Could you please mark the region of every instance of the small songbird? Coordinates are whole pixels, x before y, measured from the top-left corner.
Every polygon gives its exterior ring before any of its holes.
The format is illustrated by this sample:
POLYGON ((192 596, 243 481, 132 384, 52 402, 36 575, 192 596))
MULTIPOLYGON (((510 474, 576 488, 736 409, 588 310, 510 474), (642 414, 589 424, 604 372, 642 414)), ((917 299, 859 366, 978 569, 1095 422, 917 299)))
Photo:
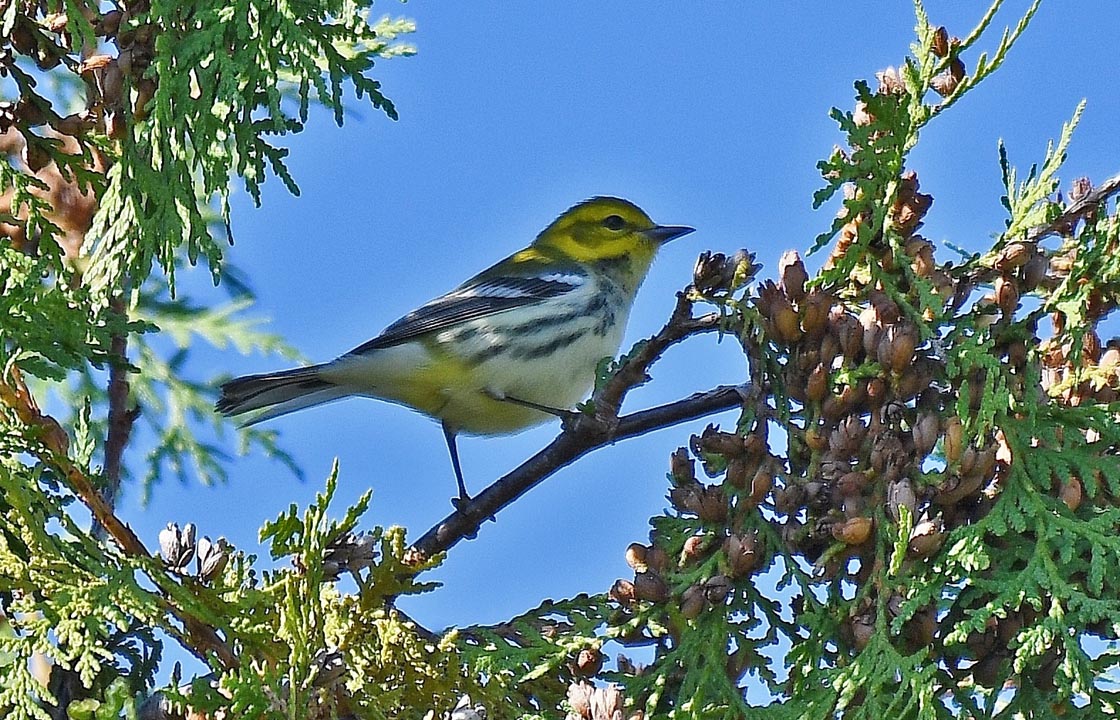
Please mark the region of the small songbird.
POLYGON ((657 225, 634 203, 613 197, 596 197, 571 207, 541 232, 530 245, 388 326, 381 334, 329 363, 233 379, 222 385, 216 410, 230 417, 260 411, 248 418, 248 425, 349 396, 367 396, 405 405, 438 420, 443 428, 457 482, 460 502, 468 499, 455 441, 458 434, 494 435, 512 433, 543 422, 585 398, 593 383, 599 362, 618 353, 631 306, 660 246, 694 230, 690 227, 657 225))

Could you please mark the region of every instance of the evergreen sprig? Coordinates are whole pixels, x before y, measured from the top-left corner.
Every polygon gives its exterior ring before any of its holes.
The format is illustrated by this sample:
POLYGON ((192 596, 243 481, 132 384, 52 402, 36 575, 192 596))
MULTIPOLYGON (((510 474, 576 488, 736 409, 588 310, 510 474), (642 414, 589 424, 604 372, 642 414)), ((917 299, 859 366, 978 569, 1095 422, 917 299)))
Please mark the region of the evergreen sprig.
POLYGON ((93 249, 87 275, 92 292, 105 298, 126 283, 146 278, 157 261, 174 289, 174 267, 180 247, 192 264, 205 257, 217 279, 223 253, 196 198, 216 199, 223 223, 228 227, 231 180, 239 175, 258 203, 261 185, 269 171, 282 179, 293 194, 299 191, 285 164, 286 150, 273 144, 270 138, 300 131, 313 100, 330 107, 340 123, 344 108, 343 83, 352 84, 356 95, 395 119, 396 111, 369 73, 375 59, 408 52, 406 47, 393 43, 398 34, 412 30, 409 23, 387 20, 370 25, 366 4, 342 0, 326 0, 316 3, 273 4, 248 1, 203 3, 155 2, 130 20, 132 29, 150 35, 151 64, 135 82, 155 83, 148 102, 134 109, 129 130, 121 139, 120 156, 107 175, 108 184, 86 243, 93 249), (292 88, 298 105, 293 112, 285 108, 285 85, 292 88))
MULTIPOLYGON (((422 575, 440 562, 408 546, 403 528, 360 529, 369 493, 332 520, 337 467, 309 508, 292 507, 262 529, 268 562, 174 525, 161 532, 158 556, 112 512, 113 475, 134 421, 153 432, 144 489, 164 476, 221 480, 226 462, 211 407, 213 379, 189 377, 185 359, 200 344, 285 354, 289 348, 246 318, 249 296, 221 256, 232 182, 239 176, 256 201, 268 172, 297 192, 277 138, 302 129, 315 102, 343 118, 344 88, 395 118, 370 69, 374 61, 410 51, 394 39, 412 28, 406 21, 368 22, 368 4, 337 0, 293 4, 142 1, 116 8, 8 3, 0 15, 0 37, 20 62, 0 60, 22 99, 0 113, 9 163, 0 163, 5 202, 0 303, 0 711, 15 719, 169 717, 189 711, 204 717, 321 718, 469 717, 475 701, 496 717, 738 718, 1112 717, 1116 711, 1120 541, 1120 340, 1101 339, 1120 297, 1120 217, 1112 194, 1079 181, 1064 199, 1058 181, 1081 106, 1039 163, 1020 176, 1000 146, 1007 225, 988 249, 937 265, 934 245, 917 232, 932 205, 909 162, 922 130, 998 69, 1035 14, 1037 1, 981 55, 1002 3, 995 0, 964 39, 932 24, 920 2, 910 57, 855 87, 855 109, 832 112, 849 145, 819 164, 826 185, 813 198, 819 206, 841 195, 841 213, 811 248, 832 250, 812 279, 796 252, 783 257, 775 280, 745 289, 756 269, 748 255, 703 255, 679 309, 708 302, 719 311, 703 322, 737 340, 751 367, 742 416, 730 431, 710 426, 670 458, 669 512, 653 519, 650 542, 626 549, 635 579, 618 581, 609 593, 548 602, 505 623, 432 632, 405 616, 398 601, 438 587, 422 575), (175 270, 203 259, 235 291, 230 302, 213 306, 175 294, 175 270), (208 669, 153 692, 165 642, 188 648, 208 669), (64 77, 84 94, 84 108, 64 117, 38 85, 40 72, 64 77), (606 653, 648 646, 645 666, 623 656, 611 667, 606 653), (747 703, 748 687, 770 698, 763 708, 747 703)), ((600 372, 598 391, 613 389, 621 373, 647 370, 658 354, 648 342, 600 372)), ((241 438, 278 455, 272 435, 248 431, 241 438)))
MULTIPOLYGON (((1117 396, 1120 343, 1103 343, 1097 333, 1117 304, 1117 210, 1107 199, 1072 216, 1057 191, 1058 175, 1083 105, 1023 180, 999 148, 1006 189, 1007 227, 986 253, 966 254, 958 264, 935 265, 933 244, 916 233, 932 202, 906 164, 922 129, 998 68, 1039 7, 1035 2, 968 75, 963 55, 985 37, 1001 4, 997 0, 963 41, 932 25, 920 3, 913 57, 878 74, 879 88, 856 82, 856 110, 832 112, 849 144, 819 165, 827 185, 814 198, 818 206, 843 191, 842 210, 811 250, 833 245, 823 269, 811 280, 797 255, 782 257, 779 282, 760 285, 738 324, 754 383, 768 389, 774 411, 768 418, 746 411, 733 434, 710 428, 672 456, 670 515, 653 519, 652 543, 627 550, 636 579, 616 582, 606 636, 655 644, 653 664, 611 675, 646 717, 1009 718, 1044 701, 1058 713, 1104 718, 1115 705, 1115 690, 1100 679, 1115 670, 1116 627, 1120 627, 1120 591, 1107 569, 1117 561, 1117 396), (746 706, 743 692, 750 686, 764 688, 776 701, 761 709, 746 706), (712 485, 696 478, 689 455, 699 459, 712 485), (1054 317, 1052 335, 1037 328, 1048 312, 1054 317), (777 595, 758 592, 780 574, 777 595), (1063 239, 1051 249, 1039 240, 1055 232, 1063 239)), ((1089 191, 1075 185, 1073 203, 1089 191)))

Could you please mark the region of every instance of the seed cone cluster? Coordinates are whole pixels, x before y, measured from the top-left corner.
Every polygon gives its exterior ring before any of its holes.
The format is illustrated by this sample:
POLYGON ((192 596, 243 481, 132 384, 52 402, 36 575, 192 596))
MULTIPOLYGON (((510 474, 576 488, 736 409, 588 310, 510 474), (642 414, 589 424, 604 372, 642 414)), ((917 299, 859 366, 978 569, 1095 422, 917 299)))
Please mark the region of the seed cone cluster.
MULTIPOLYGON (((961 419, 954 414, 959 389, 949 381, 944 362, 890 297, 874 289, 860 305, 844 302, 817 288, 806 289, 807 271, 796 253, 786 253, 779 265, 779 281, 761 284, 755 302, 763 332, 784 357, 777 380, 785 396, 775 393, 773 402, 791 402, 801 417, 783 425, 787 435, 785 458, 775 453, 764 417, 746 434, 723 432, 711 426, 672 456, 670 502, 681 515, 697 518, 706 532, 686 538, 678 554, 664 547, 655 532, 652 545, 632 545, 626 553, 636 579, 618 581, 610 594, 624 606, 639 601, 676 603, 683 618, 689 619, 726 602, 740 580, 767 566, 777 547, 769 547, 755 527, 759 521, 769 521, 778 531, 784 551, 817 564, 817 571, 829 579, 848 574, 857 583, 865 582, 876 560, 875 527, 884 518, 897 522, 905 512, 912 530, 908 553, 916 561, 937 553, 948 529, 976 519, 991 502, 982 490, 996 482, 998 445, 993 438, 968 444, 961 419), (674 593, 671 575, 718 554, 717 572, 674 593), (693 457, 699 459, 706 474, 723 481, 706 485, 695 476, 693 457), (929 472, 942 463, 930 457, 940 442, 945 471, 929 472)), ((930 642, 936 629, 931 610, 908 624, 907 636, 913 642, 930 642)), ((874 626, 861 608, 851 619, 849 641, 858 648, 865 640, 860 625, 874 626)), ((916 272, 932 266, 932 247, 919 237, 920 249, 911 259, 916 272)))
MULTIPOLYGON (((672 518, 655 520, 649 544, 632 543, 625 553, 634 578, 616 580, 608 595, 619 605, 615 623, 626 630, 621 640, 638 644, 655 641, 642 622, 652 606, 667 633, 656 640, 664 650, 680 646, 682 634, 717 610, 728 616, 750 611, 754 578, 781 554, 815 573, 822 583, 838 581, 856 589, 856 601, 836 603, 840 631, 834 641, 852 653, 865 648, 884 619, 899 650, 932 649, 958 673, 985 687, 1000 682, 1021 630, 1040 620, 1039 613, 1026 604, 951 648, 939 644, 959 619, 959 609, 939 616, 934 604, 914 608, 907 587, 880 581, 901 527, 908 533, 901 564, 930 573, 950 531, 983 519, 997 502, 1016 458, 1000 428, 977 434, 983 401, 998 378, 1018 405, 1053 401, 1072 406, 1120 399, 1120 339, 1101 344, 1094 325, 1112 308, 1101 298, 1090 299, 1089 326, 1078 343, 1071 343, 1059 315, 1053 316, 1054 340, 1040 342, 1022 297, 1054 288, 1069 275, 1075 250, 1048 252, 1033 241, 1007 242, 974 265, 937 265, 933 245, 918 232, 933 198, 921 192, 915 172, 900 176, 882 229, 871 233, 871 211, 846 217, 825 268, 835 267, 850 253, 863 253, 870 270, 842 285, 813 284, 799 254, 789 251, 779 260, 777 281, 762 282, 752 300, 759 335, 743 339, 756 385, 764 388, 764 401, 747 409, 745 425, 730 433, 711 425, 670 457, 672 518), (969 334, 987 338, 991 361, 962 367, 947 361, 944 332, 964 326, 969 334)), ((1050 494, 1074 512, 1088 500, 1079 477, 1054 477, 1050 494)), ((729 647, 724 664, 734 683, 749 669, 746 654, 729 647)), ((964 72, 954 64, 942 81, 947 96, 964 72)), ((881 75, 881 93, 894 92, 892 74, 881 75)), ((796 617, 805 598, 797 598, 792 609, 796 617)), ((1054 668, 1061 658, 1057 649, 1051 652, 1054 668)), ((1088 191, 1081 182, 1071 197, 1088 191)))

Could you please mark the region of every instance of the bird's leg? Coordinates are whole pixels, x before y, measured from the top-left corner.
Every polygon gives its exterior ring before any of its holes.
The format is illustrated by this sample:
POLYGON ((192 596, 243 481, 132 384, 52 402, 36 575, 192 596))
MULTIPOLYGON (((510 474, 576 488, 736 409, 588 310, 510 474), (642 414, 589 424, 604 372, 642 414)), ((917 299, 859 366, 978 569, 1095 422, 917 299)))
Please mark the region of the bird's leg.
POLYGON ((565 424, 572 422, 579 413, 568 409, 562 409, 540 404, 510 396, 501 392, 486 389, 485 394, 492 399, 501 402, 506 402, 535 410, 550 415, 560 418, 565 424))
POLYGON ((459 495, 451 500, 456 509, 460 509, 471 499, 466 490, 457 449, 456 431, 445 421, 441 423, 449 452, 458 487, 459 495))
MULTIPOLYGON (((457 431, 446 422, 442 420, 441 424, 451 459, 458 487, 459 495, 451 500, 453 506, 458 511, 463 511, 468 505, 471 499, 466 489, 457 448, 457 431)), ((469 540, 477 537, 477 532, 472 532, 463 536, 469 540)), ((497 519, 493 514, 485 518, 493 522, 497 519)))

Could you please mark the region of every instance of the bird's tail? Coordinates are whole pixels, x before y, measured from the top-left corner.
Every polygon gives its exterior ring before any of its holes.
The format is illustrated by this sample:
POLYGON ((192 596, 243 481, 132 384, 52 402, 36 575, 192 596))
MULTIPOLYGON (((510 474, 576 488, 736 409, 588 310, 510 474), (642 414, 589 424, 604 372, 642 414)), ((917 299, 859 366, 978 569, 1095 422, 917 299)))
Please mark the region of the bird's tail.
POLYGON ((224 383, 221 387, 221 395, 216 404, 217 411, 227 416, 238 416, 258 410, 264 410, 247 420, 242 426, 248 426, 302 409, 332 401, 350 394, 347 390, 318 377, 323 365, 318 365, 277 372, 239 377, 224 383))

